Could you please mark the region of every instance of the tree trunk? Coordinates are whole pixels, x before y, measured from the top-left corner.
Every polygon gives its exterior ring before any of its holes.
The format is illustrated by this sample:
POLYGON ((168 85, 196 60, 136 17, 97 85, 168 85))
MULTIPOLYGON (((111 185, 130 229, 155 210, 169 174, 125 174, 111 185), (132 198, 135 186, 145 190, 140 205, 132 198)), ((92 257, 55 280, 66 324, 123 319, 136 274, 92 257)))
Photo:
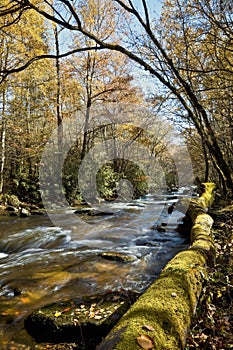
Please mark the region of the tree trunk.
POLYGON ((90 116, 91 103, 92 103, 91 99, 88 99, 87 103, 85 116, 84 131, 82 147, 81 152, 81 160, 83 160, 85 156, 87 151, 88 141, 88 130, 89 126, 90 116))
POLYGON ((60 62, 59 58, 60 52, 59 41, 57 25, 55 25, 54 30, 55 43, 56 55, 56 76, 57 80, 56 93, 56 105, 57 125, 57 130, 58 146, 58 150, 60 154, 62 152, 63 144, 63 129, 62 122, 61 107, 60 102, 61 90, 61 86, 60 67, 60 62))
POLYGON ((3 90, 2 112, 2 121, 1 140, 1 157, 0 176, 0 194, 4 193, 3 192, 4 182, 4 173, 6 153, 6 124, 5 113, 6 101, 5 90, 3 90))

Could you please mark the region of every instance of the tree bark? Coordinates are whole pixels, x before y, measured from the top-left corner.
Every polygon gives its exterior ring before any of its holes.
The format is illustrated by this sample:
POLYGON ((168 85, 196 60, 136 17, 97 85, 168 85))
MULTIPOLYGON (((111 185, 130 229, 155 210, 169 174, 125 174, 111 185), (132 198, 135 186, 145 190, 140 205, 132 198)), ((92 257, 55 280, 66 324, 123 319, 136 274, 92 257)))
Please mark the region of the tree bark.
POLYGON ((4 182, 4 171, 5 167, 6 151, 6 125, 5 112, 6 98, 5 94, 5 90, 3 90, 2 112, 2 121, 1 140, 1 152, 0 179, 0 194, 4 193, 3 192, 4 182))
POLYGON ((62 124, 63 120, 61 112, 61 102, 60 104, 61 96, 61 86, 60 65, 60 61, 59 56, 60 56, 59 35, 56 23, 54 29, 55 46, 56 54, 56 61, 55 59, 56 65, 56 105, 57 125, 57 130, 58 146, 58 150, 61 154, 62 151, 63 145, 63 126, 62 124))

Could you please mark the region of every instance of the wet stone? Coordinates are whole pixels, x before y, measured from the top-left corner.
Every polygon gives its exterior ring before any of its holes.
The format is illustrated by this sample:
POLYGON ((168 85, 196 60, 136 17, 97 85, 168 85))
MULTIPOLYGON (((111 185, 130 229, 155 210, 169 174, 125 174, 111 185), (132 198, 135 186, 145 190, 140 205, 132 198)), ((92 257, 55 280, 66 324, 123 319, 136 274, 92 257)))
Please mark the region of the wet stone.
POLYGON ((31 216, 31 214, 29 210, 25 208, 21 208, 23 209, 20 209, 20 216, 23 217, 27 217, 31 216))
POLYGON ((103 252, 99 254, 99 256, 105 259, 113 261, 121 262, 123 263, 132 262, 136 260, 136 257, 117 252, 103 252))
POLYGON ((170 200, 174 200, 178 199, 178 197, 174 195, 170 196, 169 196, 165 199, 170 200))
POLYGON ((166 232, 166 229, 164 227, 158 226, 156 227, 158 228, 156 228, 158 232, 166 232))
POLYGON ((39 216, 45 216, 46 215, 45 211, 39 210, 40 209, 36 210, 32 210, 31 213, 32 215, 39 216))
POLYGON ((59 343, 74 343, 78 345, 77 349, 88 350, 95 349, 96 345, 104 338, 136 299, 134 293, 109 292, 103 295, 99 295, 91 297, 85 297, 64 302, 55 303, 34 312, 25 320, 25 328, 32 337, 39 343, 46 342, 58 344, 59 343))
POLYGON ((82 214, 80 215, 87 214, 90 212, 91 208, 79 208, 81 209, 76 209, 74 213, 77 214, 82 214))
POLYGON ((89 216, 101 216, 112 215, 113 213, 109 211, 103 211, 92 209, 94 210, 90 210, 88 213, 89 216))

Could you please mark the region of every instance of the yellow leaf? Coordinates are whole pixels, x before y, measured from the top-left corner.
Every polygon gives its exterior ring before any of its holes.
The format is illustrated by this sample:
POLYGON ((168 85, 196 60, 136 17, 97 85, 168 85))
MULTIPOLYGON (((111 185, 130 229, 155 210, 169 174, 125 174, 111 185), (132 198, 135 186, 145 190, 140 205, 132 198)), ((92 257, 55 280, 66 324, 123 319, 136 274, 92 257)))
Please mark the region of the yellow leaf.
POLYGON ((61 316, 61 312, 56 311, 54 315, 54 317, 58 317, 61 316))
POLYGON ((9 308, 11 309, 8 309, 2 312, 1 315, 8 316, 9 315, 13 315, 17 316, 21 313, 20 312, 16 310, 9 308))

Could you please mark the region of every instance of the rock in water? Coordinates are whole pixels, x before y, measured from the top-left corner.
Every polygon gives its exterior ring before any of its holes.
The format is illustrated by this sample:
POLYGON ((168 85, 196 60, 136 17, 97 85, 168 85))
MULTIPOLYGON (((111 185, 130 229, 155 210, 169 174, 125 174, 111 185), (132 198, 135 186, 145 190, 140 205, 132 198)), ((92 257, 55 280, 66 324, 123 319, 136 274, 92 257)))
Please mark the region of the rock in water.
POLYGON ((132 262, 136 260, 136 258, 132 256, 127 255, 119 252, 103 252, 98 255, 102 257, 102 258, 113 261, 121 262, 123 263, 132 262))
POLYGON ((37 342, 49 342, 53 343, 72 342, 78 343, 84 349, 89 349, 93 348, 107 335, 110 330, 128 309, 132 300, 135 301, 135 294, 132 298, 133 293, 114 292, 110 292, 103 295, 91 296, 53 304, 34 312, 25 320, 25 329, 34 337, 37 342))
POLYGON ((23 217, 27 217, 31 216, 31 214, 29 210, 25 208, 21 208, 20 211, 20 216, 23 217))

